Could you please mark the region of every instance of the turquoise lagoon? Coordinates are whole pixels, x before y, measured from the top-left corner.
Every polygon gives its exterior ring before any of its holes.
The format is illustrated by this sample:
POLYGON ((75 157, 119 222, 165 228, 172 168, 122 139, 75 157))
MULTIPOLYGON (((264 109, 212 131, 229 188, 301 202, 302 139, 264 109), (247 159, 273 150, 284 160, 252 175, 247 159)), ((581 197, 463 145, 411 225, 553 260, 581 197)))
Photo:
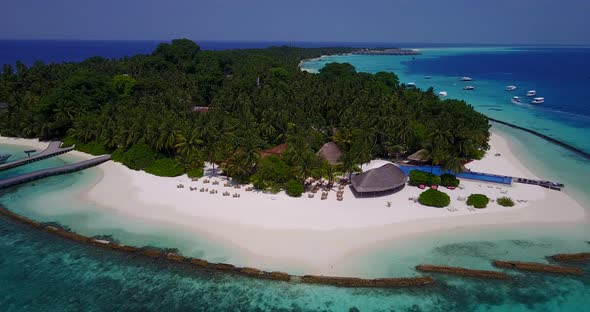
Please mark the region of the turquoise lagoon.
MULTIPOLYGON (((437 276, 437 286, 420 289, 374 290, 366 289, 345 289, 256 280, 159 262, 81 245, 38 231, 4 218, 0 218, 0 305, 3 311, 258 311, 348 311, 355 307, 361 311, 581 311, 590 309, 590 279, 514 273, 515 278, 508 282, 485 281, 437 276)), ((419 263, 458 265, 474 268, 490 268, 491 259, 505 259, 543 261, 545 256, 558 252, 577 252, 590 249, 590 228, 587 224, 575 225, 526 225, 517 227, 464 229, 411 237, 393 242, 383 242, 352 255, 340 264, 353 274, 361 276, 418 276, 413 267, 419 263)), ((246 262, 238 250, 175 228, 125 218, 73 194, 92 185, 101 175, 97 168, 82 172, 48 179, 2 192, 0 203, 13 211, 43 222, 57 222, 85 235, 110 235, 124 243, 177 249, 185 255, 238 264, 246 262)), ((574 121, 548 118, 535 107, 511 107, 503 90, 505 81, 476 79, 477 93, 463 93, 456 76, 429 73, 432 79, 422 81, 424 72, 412 72, 411 58, 336 56, 304 64, 305 68, 318 69, 328 61, 346 61, 365 71, 394 70, 404 82, 414 81, 421 88, 431 86, 448 91, 450 97, 465 98, 477 109, 495 118, 518 123, 538 130, 549 129, 552 135, 582 148, 588 148, 584 136, 575 131, 574 121), (563 135, 571 131, 573 136, 563 135)), ((569 192, 590 209, 585 177, 590 176, 589 161, 531 135, 508 127, 494 125, 494 130, 508 139, 512 147, 528 166, 539 175, 566 183, 569 192)), ((510 49, 438 49, 425 52, 423 58, 445 63, 445 58, 471 54, 515 53, 510 49)), ((1 173, 0 178, 77 161, 76 157, 65 155, 1 173)), ((22 147, 2 145, 0 152, 22 153, 22 147)), ((299 273, 297 268, 275 267, 284 270, 299 273)), ((583 122, 576 127, 582 133, 587 125, 583 122)), ((584 114, 575 118, 584 120, 584 114)))

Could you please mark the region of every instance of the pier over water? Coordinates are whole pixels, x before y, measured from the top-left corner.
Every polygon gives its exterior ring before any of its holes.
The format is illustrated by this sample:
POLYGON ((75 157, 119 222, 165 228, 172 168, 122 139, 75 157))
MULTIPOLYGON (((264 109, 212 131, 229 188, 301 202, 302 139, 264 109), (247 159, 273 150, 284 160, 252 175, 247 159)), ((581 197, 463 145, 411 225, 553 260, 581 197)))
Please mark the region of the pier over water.
POLYGON ((0 165, 0 171, 6 170, 14 168, 35 162, 54 157, 55 156, 67 153, 73 150, 75 146, 65 148, 61 148, 62 142, 58 141, 52 141, 46 149, 39 153, 29 157, 20 159, 0 165))
POLYGON ((64 174, 75 172, 95 166, 110 160, 111 155, 104 155, 95 158, 64 166, 40 170, 17 176, 1 180, 0 181, 0 189, 3 189, 21 184, 22 184, 47 177, 64 174))

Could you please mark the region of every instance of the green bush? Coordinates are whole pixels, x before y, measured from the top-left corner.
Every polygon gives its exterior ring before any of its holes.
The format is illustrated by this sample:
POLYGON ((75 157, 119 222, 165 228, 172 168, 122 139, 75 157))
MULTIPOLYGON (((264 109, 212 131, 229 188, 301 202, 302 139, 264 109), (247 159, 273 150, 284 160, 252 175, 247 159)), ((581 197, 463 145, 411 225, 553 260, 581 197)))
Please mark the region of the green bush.
POLYGON ((124 152, 119 149, 113 153, 112 158, 113 160, 118 161, 122 163, 131 169, 138 170, 145 169, 150 166, 155 162, 159 155, 146 144, 136 144, 128 150, 124 152))
POLYGON ((418 170, 412 170, 409 175, 410 179, 410 184, 414 186, 418 186, 422 184, 425 185, 438 185, 442 182, 441 181, 440 177, 430 173, 418 170))
POLYGON ((456 176, 451 174, 445 173, 440 176, 441 181, 441 185, 446 186, 448 186, 457 187, 460 183, 459 179, 456 178, 456 176))
POLYGON ((419 197, 419 202, 424 205, 428 206, 437 207, 447 207, 450 203, 450 196, 445 193, 434 189, 430 189, 421 193, 419 197))
POLYGON ((75 150, 90 154, 95 156, 107 154, 109 153, 108 149, 102 144, 96 141, 86 142, 88 143, 83 143, 79 142, 70 136, 68 136, 63 139, 63 147, 75 146, 75 150))
POLYGON ((489 198, 486 195, 482 194, 472 194, 468 197, 467 201, 467 205, 471 205, 475 208, 485 208, 489 202, 489 198))
POLYGON ((499 197, 501 198, 497 198, 496 202, 501 206, 510 207, 514 206, 514 201, 509 197, 499 197))
POLYGON ((279 191, 281 186, 294 177, 288 164, 281 159, 273 155, 266 157, 259 160, 256 166, 256 173, 250 177, 250 180, 256 189, 266 189, 270 187, 278 185, 279 191))
POLYGON ((290 180, 286 183, 285 188, 286 192, 289 196, 296 197, 301 197, 301 196, 304 192, 304 188, 302 184, 298 181, 294 180, 290 180))
POLYGON ((199 178, 203 176, 204 174, 204 170, 201 166, 200 168, 192 168, 187 171, 187 176, 190 178, 199 178))
POLYGON ((182 175, 184 173, 184 169, 181 163, 174 159, 170 158, 161 158, 152 163, 151 165, 145 168, 145 171, 149 173, 157 176, 170 177, 174 177, 182 175))

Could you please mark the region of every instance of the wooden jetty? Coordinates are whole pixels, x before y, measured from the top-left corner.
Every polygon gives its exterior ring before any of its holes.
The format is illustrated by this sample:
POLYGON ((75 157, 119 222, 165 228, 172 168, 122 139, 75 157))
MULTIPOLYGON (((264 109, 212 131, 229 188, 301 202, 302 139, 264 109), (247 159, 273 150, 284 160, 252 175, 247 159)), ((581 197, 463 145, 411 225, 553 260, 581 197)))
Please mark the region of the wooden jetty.
POLYGON ((67 153, 73 150, 75 146, 65 148, 61 148, 62 142, 58 141, 51 141, 48 147, 43 151, 39 153, 29 157, 20 159, 7 163, 0 165, 0 171, 11 169, 17 167, 35 162, 54 157, 55 156, 67 153))
POLYGON ((527 179, 525 178, 513 177, 513 181, 519 183, 536 185, 544 187, 549 189, 561 191, 565 186, 563 183, 547 181, 545 180, 527 179))
POLYGON ((569 144, 559 140, 533 130, 526 128, 510 123, 493 118, 487 117, 490 121, 505 125, 514 128, 530 133, 543 139, 547 141, 562 147, 585 158, 590 160, 590 153, 587 152, 569 144))
POLYGON ((0 180, 0 189, 4 189, 10 187, 29 182, 47 177, 75 172, 95 166, 110 160, 110 155, 105 155, 73 164, 52 168, 44 169, 13 177, 11 177, 6 179, 0 180))

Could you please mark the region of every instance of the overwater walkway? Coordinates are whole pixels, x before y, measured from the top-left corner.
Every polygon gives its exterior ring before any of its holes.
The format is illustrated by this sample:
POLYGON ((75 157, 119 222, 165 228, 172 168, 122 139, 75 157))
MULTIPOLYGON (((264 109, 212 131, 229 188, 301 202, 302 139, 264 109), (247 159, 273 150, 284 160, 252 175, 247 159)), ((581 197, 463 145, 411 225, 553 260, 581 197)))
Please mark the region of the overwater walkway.
POLYGON ((39 161, 59 155, 67 153, 73 150, 75 146, 65 148, 61 148, 62 142, 58 141, 51 141, 46 149, 39 153, 29 157, 20 159, 0 165, 0 171, 11 169, 17 167, 39 161))
MULTIPOLYGON (((555 190, 561 190, 566 186, 561 183, 544 180, 530 179, 518 177, 498 175, 479 172, 466 171, 454 174, 459 178, 491 183, 495 183, 507 185, 512 185, 513 182, 518 183, 537 185, 543 187, 555 190)), ((402 164, 397 164, 400 169, 409 176, 411 170, 418 170, 434 174, 439 176, 446 172, 439 166, 427 166, 429 165, 418 166, 402 164)))
POLYGON ((110 160, 110 155, 104 155, 91 159, 72 164, 59 167, 44 169, 13 177, 8 178, 6 179, 0 180, 0 189, 3 189, 21 184, 22 184, 47 177, 64 174, 75 172, 95 166, 110 160))

